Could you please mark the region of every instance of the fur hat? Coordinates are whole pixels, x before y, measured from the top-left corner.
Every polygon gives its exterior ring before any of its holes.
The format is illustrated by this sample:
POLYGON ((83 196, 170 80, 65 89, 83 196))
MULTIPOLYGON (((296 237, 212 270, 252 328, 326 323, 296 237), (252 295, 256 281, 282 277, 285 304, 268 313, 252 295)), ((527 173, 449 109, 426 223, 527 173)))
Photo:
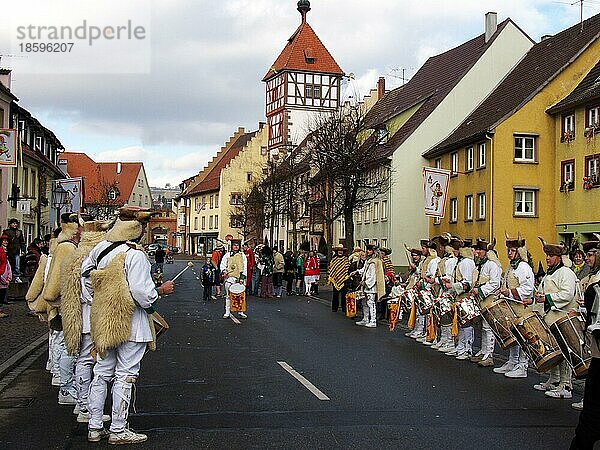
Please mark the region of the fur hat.
POLYGON ((339 244, 331 248, 333 252, 342 251, 346 251, 346 249, 343 245, 339 244))
POLYGON ((600 234, 594 233, 595 240, 589 241, 583 243, 583 250, 584 252, 595 251, 599 249, 600 247, 600 234))
POLYGON ((473 248, 477 250, 484 250, 486 251, 493 250, 496 244, 496 240, 494 237, 491 243, 486 240, 482 238, 477 238, 476 242, 473 248))
POLYGON ((153 216, 159 214, 150 210, 132 206, 122 206, 119 210, 117 219, 111 229, 107 232, 106 239, 107 241, 112 242, 131 241, 139 239, 141 237, 143 228, 142 224, 148 223, 153 216))
POLYGON ((519 231, 516 238, 512 237, 509 237, 508 233, 505 230, 506 246, 508 248, 515 248, 524 247, 525 245, 525 240, 521 235, 519 231))
POLYGON ((416 256, 422 256, 423 254, 422 250, 421 249, 411 248, 410 247, 409 251, 411 255, 416 256))
POLYGON ((384 247, 381 247, 380 250, 384 255, 388 255, 392 254, 392 250, 388 248, 384 247))
POLYGON ((369 243, 367 244, 366 245, 366 249, 369 250, 376 251, 378 249, 376 245, 374 244, 369 243))
POLYGON ((550 256, 562 256, 566 254, 568 250, 563 244, 557 244, 547 243, 543 238, 538 236, 542 244, 544 253, 550 256))
POLYGON ((239 239, 231 239, 230 244, 232 246, 236 244, 241 247, 241 240, 239 239))
POLYGON ((462 247, 464 246, 464 241, 458 236, 452 236, 450 241, 450 245, 454 250, 458 250, 462 247))
POLYGON ((0 236, 0 241, 5 240, 10 241, 10 239, 8 235, 4 233, 0 236))
POLYGON ((429 239, 421 239, 420 242, 421 247, 426 247, 426 249, 429 245, 429 241, 430 243, 429 239))

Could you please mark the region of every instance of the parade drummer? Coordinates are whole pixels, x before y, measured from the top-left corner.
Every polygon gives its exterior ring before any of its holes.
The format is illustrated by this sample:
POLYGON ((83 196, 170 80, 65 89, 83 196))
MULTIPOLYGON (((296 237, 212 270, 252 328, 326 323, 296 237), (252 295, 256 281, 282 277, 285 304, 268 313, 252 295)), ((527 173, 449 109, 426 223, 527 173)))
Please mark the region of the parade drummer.
MULTIPOLYGON (((496 241, 495 237, 491 243, 479 238, 474 248, 478 272, 474 280, 475 285, 472 292, 477 295, 480 302, 501 288, 502 270, 501 264, 494 250, 496 241)), ((493 366, 493 353, 495 345, 495 337, 488 322, 482 316, 481 349, 471 360, 481 366, 485 367, 489 367, 493 366)))
MULTIPOLYGON (((436 237, 431 240, 427 239, 422 239, 420 242, 423 255, 425 259, 421 263, 419 267, 419 276, 420 278, 416 286, 420 290, 430 288, 431 284, 435 282, 435 278, 437 274, 438 265, 440 260, 436 250, 436 237)), ((426 314, 417 314, 415 328, 410 332, 406 334, 409 337, 423 341, 426 339, 426 314)))
MULTIPOLYGON (((577 295, 577 277, 571 268, 571 262, 566 253, 566 248, 560 244, 548 244, 540 237, 546 257, 547 272, 541 282, 533 299, 524 300, 524 304, 531 304, 535 301, 539 305, 543 305, 543 315, 545 323, 549 326, 566 315, 574 313, 578 310, 577 295)), ((571 385, 571 368, 565 359, 560 364, 551 369, 549 378, 546 382, 534 385, 534 389, 544 391, 546 396, 553 398, 572 398, 571 385)))
MULTIPOLYGON (((509 264, 505 272, 500 292, 503 296, 515 301, 520 302, 533 296, 535 276, 532 268, 529 262, 529 255, 525 243, 525 239, 521 238, 520 233, 517 238, 512 238, 506 235, 506 239, 507 255, 509 260, 509 264)), ((503 374, 509 378, 527 378, 528 360, 527 356, 520 345, 513 345, 509 350, 509 360, 503 365, 492 370, 496 373, 503 374)), ((525 311, 521 305, 514 304, 510 305, 517 316, 522 316, 525 311)))
MULTIPOLYGON (((240 239, 231 239, 231 250, 222 257, 220 268, 226 293, 225 298, 225 312, 222 318, 229 318, 231 313, 231 300, 229 290, 234 283, 240 283, 245 285, 245 281, 247 277, 247 259, 245 254, 240 251, 241 243, 240 239)), ((244 319, 248 316, 243 312, 239 312, 239 317, 244 319)))

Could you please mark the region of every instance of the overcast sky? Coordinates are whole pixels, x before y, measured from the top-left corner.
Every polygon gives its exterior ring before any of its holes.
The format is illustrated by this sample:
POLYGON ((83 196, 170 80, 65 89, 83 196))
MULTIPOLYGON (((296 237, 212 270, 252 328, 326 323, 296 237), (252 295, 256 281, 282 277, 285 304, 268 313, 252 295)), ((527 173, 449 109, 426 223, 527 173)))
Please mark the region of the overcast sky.
MULTIPOLYGON (((150 71, 146 74, 31 75, 18 72, 19 57, 3 56, 1 66, 14 68, 12 89, 20 103, 58 136, 67 150, 85 152, 97 161, 144 161, 150 185, 175 184, 199 171, 239 126, 253 131, 264 118, 264 84, 260 81, 300 22, 295 0, 145 0, 152 19, 149 31, 151 55, 150 71)), ((308 20, 343 70, 355 74, 355 80, 349 82, 348 91, 365 91, 374 86, 379 76, 385 76, 389 87, 398 86, 403 69, 409 78, 427 58, 460 44, 483 32, 485 11, 497 11, 499 22, 509 17, 537 42, 542 35, 555 33, 579 21, 579 2, 540 0, 312 0, 308 20)), ((40 13, 38 6, 48 4, 47 0, 22 0, 8 4, 4 8, 20 8, 34 24, 40 13)), ((120 24, 128 13, 116 6, 102 10, 102 16, 120 24)), ((600 12, 600 0, 585 0, 584 19, 600 12)), ((0 54, 11 54, 5 43, 0 40, 0 54)), ((79 0, 78 5, 98 5, 97 0, 79 0)), ((63 18, 69 15, 68 10, 58 11, 63 18)), ((112 64, 109 53, 105 64, 112 64)))

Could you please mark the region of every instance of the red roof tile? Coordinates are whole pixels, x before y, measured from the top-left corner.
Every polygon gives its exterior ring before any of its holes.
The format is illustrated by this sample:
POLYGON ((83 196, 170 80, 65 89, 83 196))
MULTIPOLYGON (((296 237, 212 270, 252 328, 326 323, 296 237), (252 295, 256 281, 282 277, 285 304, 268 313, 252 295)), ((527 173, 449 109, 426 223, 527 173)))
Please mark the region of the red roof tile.
POLYGON ((133 189, 138 176, 143 167, 143 163, 139 162, 101 162, 97 163, 84 153, 72 152, 63 152, 59 158, 67 161, 67 171, 70 177, 84 177, 85 197, 84 203, 89 204, 102 203, 102 184, 116 185, 119 191, 119 195, 116 200, 117 203, 126 203, 131 195, 133 189), (118 164, 121 164, 121 172, 117 173, 118 164))
POLYGON ((344 75, 344 73, 327 49, 318 37, 310 25, 304 21, 292 35, 283 50, 263 79, 265 81, 273 76, 278 72, 282 70, 295 70, 305 72, 312 72, 336 74, 344 75))

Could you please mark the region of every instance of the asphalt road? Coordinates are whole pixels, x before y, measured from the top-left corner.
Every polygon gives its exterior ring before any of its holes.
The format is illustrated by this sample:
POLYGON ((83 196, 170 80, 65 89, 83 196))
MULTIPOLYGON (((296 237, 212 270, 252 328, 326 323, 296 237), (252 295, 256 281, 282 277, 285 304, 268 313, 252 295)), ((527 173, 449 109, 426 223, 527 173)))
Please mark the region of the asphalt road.
MULTIPOLYGON (((130 414, 131 427, 149 434, 148 442, 134 448, 287 448, 295 448, 562 449, 568 447, 578 416, 570 407, 571 400, 549 399, 531 387, 545 377, 536 376, 514 381, 470 363, 453 359, 406 338, 401 332, 390 333, 385 326, 367 330, 318 301, 300 297, 267 300, 250 298, 247 319, 239 324, 223 318, 222 302, 203 303, 200 282, 190 269, 177 282, 176 293, 160 301, 159 310, 172 327, 160 340, 158 351, 145 355, 137 388, 136 413, 130 414), (315 387, 322 400, 282 367, 292 367, 315 387)), ((42 350, 30 366, 0 394, 0 448, 107 448, 108 443, 87 444, 85 426, 77 424, 70 408, 56 405, 56 388, 50 388, 50 377, 44 369, 46 357, 42 350)), ((182 260, 165 266, 167 278, 185 266, 182 260)))

